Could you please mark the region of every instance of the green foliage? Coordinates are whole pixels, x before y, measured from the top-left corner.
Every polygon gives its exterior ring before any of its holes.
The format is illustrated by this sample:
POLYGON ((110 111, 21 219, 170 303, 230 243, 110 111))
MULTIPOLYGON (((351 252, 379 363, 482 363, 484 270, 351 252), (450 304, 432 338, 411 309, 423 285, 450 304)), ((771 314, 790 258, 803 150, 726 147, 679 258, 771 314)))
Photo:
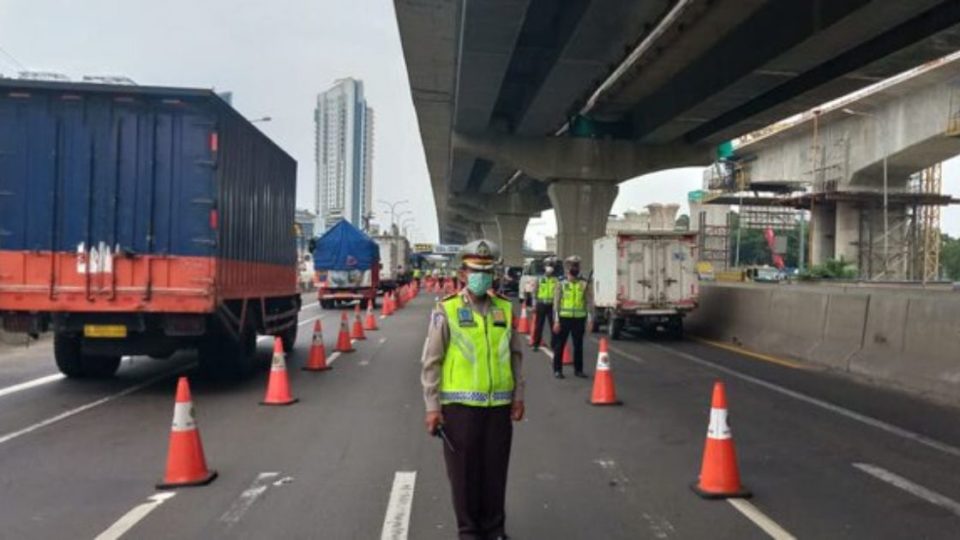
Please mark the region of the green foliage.
POLYGON ((846 262, 843 258, 827 260, 824 264, 812 266, 799 277, 802 279, 855 279, 858 275, 857 266, 846 262))
POLYGON ((941 250, 940 260, 945 277, 954 281, 960 281, 960 238, 952 238, 948 235, 944 234, 941 250))

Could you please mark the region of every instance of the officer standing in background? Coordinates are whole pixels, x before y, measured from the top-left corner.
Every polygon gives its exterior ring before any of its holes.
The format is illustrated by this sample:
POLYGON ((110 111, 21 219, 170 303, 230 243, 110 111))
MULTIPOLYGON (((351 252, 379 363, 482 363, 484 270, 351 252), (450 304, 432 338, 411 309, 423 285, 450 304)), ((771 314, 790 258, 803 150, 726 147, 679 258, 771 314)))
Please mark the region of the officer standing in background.
POLYGON ((512 304, 491 291, 495 262, 498 257, 496 245, 486 240, 478 240, 465 245, 461 252, 464 289, 443 299, 432 314, 423 355, 421 379, 426 407, 426 430, 435 435, 440 428, 447 440, 444 444, 444 457, 454 505, 460 539, 483 540, 505 538, 505 494, 512 436, 512 421, 520 421, 524 414, 521 339, 512 330, 512 304))
POLYGON ((553 258, 545 260, 545 275, 538 280, 536 292, 536 312, 535 325, 533 331, 533 350, 537 352, 542 341, 542 332, 544 327, 551 331, 551 347, 553 344, 553 334, 552 329, 554 317, 553 312, 556 290, 559 281, 555 275, 556 270, 555 266, 556 262, 553 258))
POLYGON ((591 304, 589 285, 586 281, 580 277, 580 256, 572 255, 566 259, 567 273, 566 279, 556 287, 553 306, 554 314, 553 370, 556 378, 564 378, 562 371, 562 360, 567 340, 572 335, 573 346, 574 376, 584 378, 588 377, 583 370, 583 338, 587 324, 588 308, 591 304))

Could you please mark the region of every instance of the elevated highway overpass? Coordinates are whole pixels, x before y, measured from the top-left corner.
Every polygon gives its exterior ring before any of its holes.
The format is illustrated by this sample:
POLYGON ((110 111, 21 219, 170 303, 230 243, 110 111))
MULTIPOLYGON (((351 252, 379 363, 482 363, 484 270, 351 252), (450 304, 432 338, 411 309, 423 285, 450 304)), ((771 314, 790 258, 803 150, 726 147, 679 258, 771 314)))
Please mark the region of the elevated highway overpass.
POLYGON ((781 0, 776 2, 756 0, 572 0, 561 2, 542 0, 394 0, 398 24, 437 209, 441 242, 455 243, 498 231, 508 263, 520 256, 520 240, 529 217, 551 207, 557 211, 559 254, 580 253, 589 261, 592 239, 602 234, 619 182, 661 169, 711 163, 716 145, 960 48, 960 4, 951 1, 781 0))

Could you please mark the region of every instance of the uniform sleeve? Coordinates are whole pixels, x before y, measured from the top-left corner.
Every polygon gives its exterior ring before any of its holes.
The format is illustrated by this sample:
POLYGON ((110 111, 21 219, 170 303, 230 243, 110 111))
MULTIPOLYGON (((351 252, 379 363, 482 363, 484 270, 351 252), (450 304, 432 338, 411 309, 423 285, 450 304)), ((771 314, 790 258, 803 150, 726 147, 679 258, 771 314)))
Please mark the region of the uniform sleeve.
POLYGON ((439 390, 442 371, 442 365, 446 352, 446 348, 449 341, 449 328, 446 315, 442 308, 438 305, 431 315, 422 357, 421 383, 423 388, 423 396, 427 412, 440 410, 439 390))
POLYGON ((511 368, 515 386, 514 391, 514 401, 524 401, 525 387, 525 381, 522 370, 523 349, 522 336, 517 332, 512 332, 510 341, 511 361, 511 368))

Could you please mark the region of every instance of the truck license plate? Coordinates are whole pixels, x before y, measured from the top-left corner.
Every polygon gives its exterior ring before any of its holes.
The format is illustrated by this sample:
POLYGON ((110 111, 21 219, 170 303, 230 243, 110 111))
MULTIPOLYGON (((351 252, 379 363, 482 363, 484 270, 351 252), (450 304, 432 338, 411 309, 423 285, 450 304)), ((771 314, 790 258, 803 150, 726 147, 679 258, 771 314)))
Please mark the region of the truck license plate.
POLYGON ((123 325, 84 325, 84 336, 88 338, 123 338, 127 337, 127 327, 123 325))

